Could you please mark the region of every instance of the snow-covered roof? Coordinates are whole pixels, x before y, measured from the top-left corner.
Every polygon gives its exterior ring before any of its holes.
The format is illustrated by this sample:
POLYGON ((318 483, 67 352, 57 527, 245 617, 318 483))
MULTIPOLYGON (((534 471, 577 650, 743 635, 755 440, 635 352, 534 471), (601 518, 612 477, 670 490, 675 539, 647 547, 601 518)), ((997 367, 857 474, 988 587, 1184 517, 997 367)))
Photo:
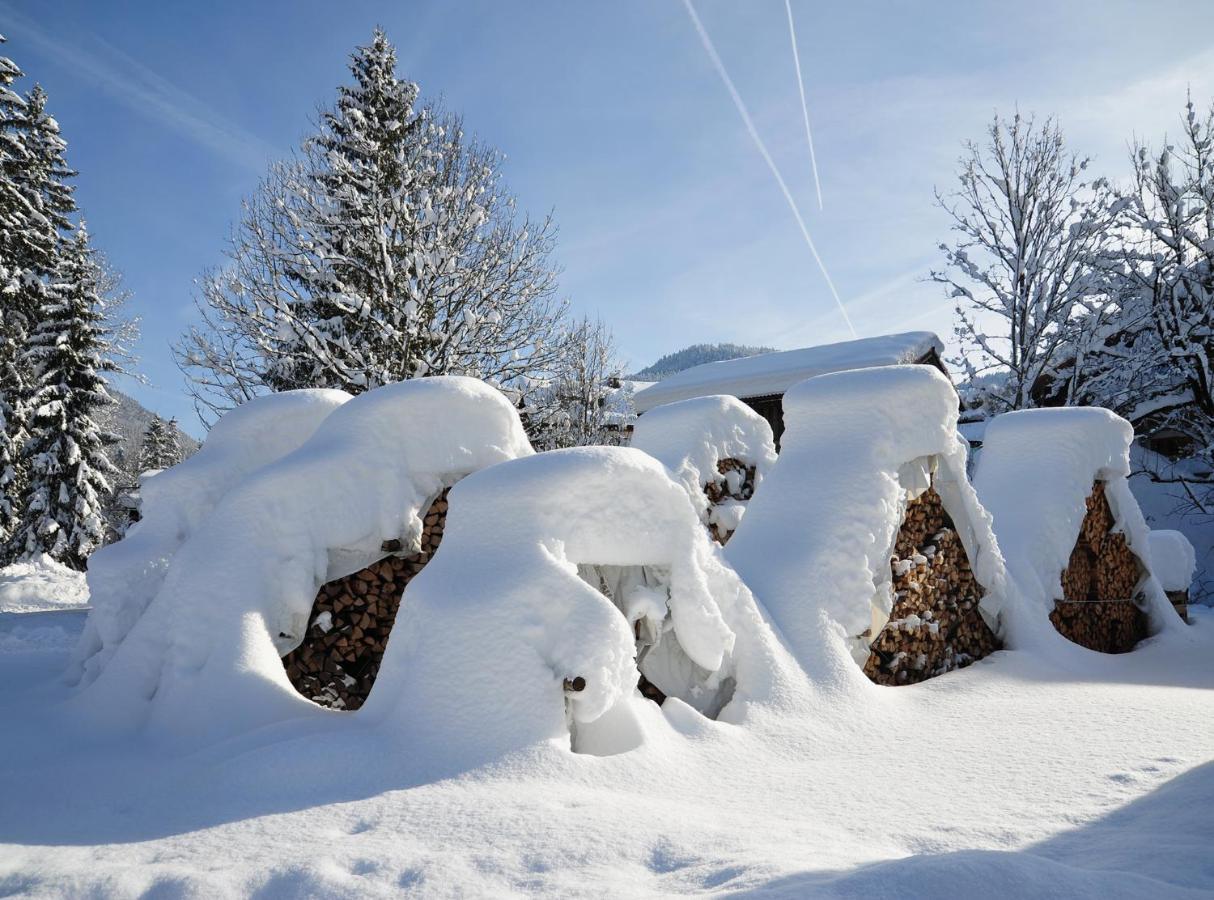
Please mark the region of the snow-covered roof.
POLYGON ((935 333, 922 331, 887 335, 703 364, 675 374, 636 394, 635 401, 638 413, 669 402, 714 394, 726 394, 745 399, 780 393, 797 383, 818 375, 847 370, 917 362, 931 352, 942 353, 943 344, 935 333))

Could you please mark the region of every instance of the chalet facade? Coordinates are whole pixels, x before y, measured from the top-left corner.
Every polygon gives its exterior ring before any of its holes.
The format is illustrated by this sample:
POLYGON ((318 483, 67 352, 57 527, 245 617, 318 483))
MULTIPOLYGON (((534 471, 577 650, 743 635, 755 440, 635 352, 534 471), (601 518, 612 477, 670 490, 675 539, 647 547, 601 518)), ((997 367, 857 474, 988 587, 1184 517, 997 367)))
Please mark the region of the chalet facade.
POLYGON ((942 360, 943 344, 933 332, 907 332, 703 364, 677 373, 636 393, 634 400, 638 415, 663 404, 697 397, 721 394, 737 397, 766 419, 771 426, 778 446, 784 428, 782 402, 785 391, 795 384, 817 375, 870 367, 903 364, 932 365, 948 376, 942 360))

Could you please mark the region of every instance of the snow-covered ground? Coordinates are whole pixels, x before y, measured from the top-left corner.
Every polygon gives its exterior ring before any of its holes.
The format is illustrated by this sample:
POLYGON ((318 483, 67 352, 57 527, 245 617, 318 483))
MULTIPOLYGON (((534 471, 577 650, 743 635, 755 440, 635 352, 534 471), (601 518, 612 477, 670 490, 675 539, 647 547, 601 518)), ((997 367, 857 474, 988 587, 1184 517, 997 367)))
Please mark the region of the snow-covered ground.
POLYGON ((53 701, 67 693, 56 677, 68 659, 66 646, 0 648, 0 745, 0 894, 43 896, 394 896, 409 892, 437 896, 640 896, 687 892, 751 892, 775 896, 939 896, 1196 897, 1214 894, 1214 614, 1201 608, 1185 641, 1152 640, 1131 654, 1063 666, 1026 653, 1007 652, 915 687, 879 689, 863 707, 844 709, 821 696, 801 716, 761 718, 741 727, 673 714, 671 735, 622 755, 594 758, 547 743, 466 771, 409 755, 382 735, 340 724, 301 730, 272 729, 194 753, 175 756, 142 741, 97 742, 54 711, 53 701))

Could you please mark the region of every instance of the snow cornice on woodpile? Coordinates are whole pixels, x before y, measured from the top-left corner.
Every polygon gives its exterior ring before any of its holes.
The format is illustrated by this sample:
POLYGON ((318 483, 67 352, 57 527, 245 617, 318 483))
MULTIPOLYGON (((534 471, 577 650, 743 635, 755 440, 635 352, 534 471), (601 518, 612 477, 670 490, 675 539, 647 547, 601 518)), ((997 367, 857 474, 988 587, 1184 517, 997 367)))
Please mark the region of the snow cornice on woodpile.
POLYGON ((943 353, 943 343, 933 332, 906 332, 708 363, 675 374, 637 393, 635 397, 636 408, 641 414, 660 405, 701 396, 725 394, 745 399, 782 394, 793 385, 815 376, 854 369, 914 363, 943 353))

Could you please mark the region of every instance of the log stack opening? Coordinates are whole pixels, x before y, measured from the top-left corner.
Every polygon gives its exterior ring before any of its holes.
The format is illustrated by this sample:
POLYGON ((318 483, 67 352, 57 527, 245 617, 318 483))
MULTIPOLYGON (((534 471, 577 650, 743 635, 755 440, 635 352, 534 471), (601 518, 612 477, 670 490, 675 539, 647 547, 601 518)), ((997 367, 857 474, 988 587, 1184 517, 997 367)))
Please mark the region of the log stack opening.
MULTIPOLYGON (((389 555, 353 574, 322 585, 312 607, 307 631, 300 645, 285 656, 283 662, 289 680, 300 694, 324 707, 352 711, 362 707, 375 681, 405 588, 433 557, 442 539, 448 507, 448 489, 444 489, 431 504, 426 512, 419 553, 407 555, 389 555)), ((399 551, 397 542, 386 542, 385 551, 399 551)))
POLYGON ((755 489, 756 467, 733 457, 718 460, 717 469, 719 477, 704 485, 704 491, 710 504, 708 529, 711 537, 720 545, 725 545, 736 529, 736 517, 731 516, 713 515, 716 508, 739 504, 745 504, 752 498, 755 489), (732 525, 726 523, 728 519, 732 525))
POLYGON ((1113 532, 1115 519, 1106 495, 1104 482, 1096 481, 1086 501, 1085 516, 1066 568, 1061 575, 1063 598, 1057 600, 1049 619, 1065 638, 1090 649, 1107 653, 1127 652, 1148 635, 1146 617, 1133 600, 1134 590, 1143 572, 1142 564, 1130 548, 1125 533, 1113 532))
POLYGON ((1001 643, 980 614, 979 602, 985 591, 976 579, 956 528, 934 488, 930 488, 908 503, 905 518, 896 539, 891 565, 895 596, 889 620, 873 642, 863 670, 870 679, 881 685, 902 685, 916 683, 968 665, 1001 648, 1001 643))

